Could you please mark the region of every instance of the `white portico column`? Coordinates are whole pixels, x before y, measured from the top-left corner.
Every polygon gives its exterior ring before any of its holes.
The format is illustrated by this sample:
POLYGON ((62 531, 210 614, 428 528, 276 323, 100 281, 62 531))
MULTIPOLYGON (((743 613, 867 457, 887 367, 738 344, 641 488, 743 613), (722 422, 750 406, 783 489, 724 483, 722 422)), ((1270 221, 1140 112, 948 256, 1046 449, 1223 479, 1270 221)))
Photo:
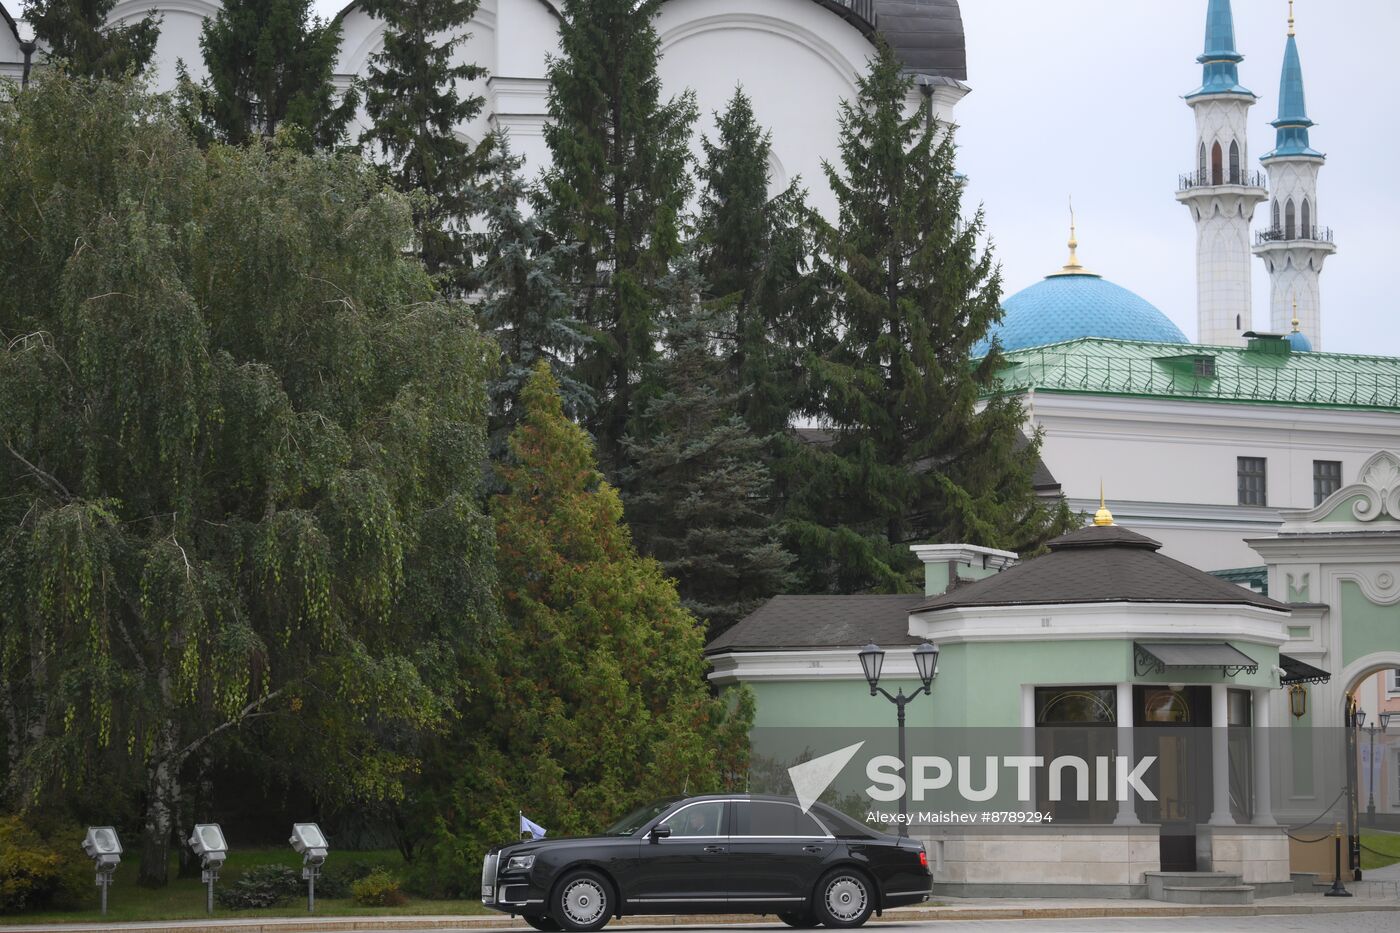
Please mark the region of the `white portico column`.
POLYGON ((1229 753, 1228 730, 1229 722, 1227 685, 1214 683, 1211 687, 1213 791, 1213 810, 1209 820, 1210 825, 1236 825, 1230 810, 1229 791, 1229 753))
POLYGON ((1270 707, 1271 699, 1271 690, 1267 688, 1257 688, 1252 691, 1252 708, 1251 727, 1254 764, 1254 815, 1252 821, 1253 825, 1272 826, 1277 825, 1272 814, 1271 787, 1270 707))
MULTIPOLYGON (((1126 768, 1130 771, 1134 767, 1133 736, 1134 718, 1133 687, 1132 683, 1121 683, 1116 686, 1117 749, 1120 769, 1126 768)), ((1136 825, 1140 822, 1137 816, 1133 796, 1120 775, 1117 787, 1124 798, 1119 801, 1118 811, 1114 821, 1115 825, 1136 825)))

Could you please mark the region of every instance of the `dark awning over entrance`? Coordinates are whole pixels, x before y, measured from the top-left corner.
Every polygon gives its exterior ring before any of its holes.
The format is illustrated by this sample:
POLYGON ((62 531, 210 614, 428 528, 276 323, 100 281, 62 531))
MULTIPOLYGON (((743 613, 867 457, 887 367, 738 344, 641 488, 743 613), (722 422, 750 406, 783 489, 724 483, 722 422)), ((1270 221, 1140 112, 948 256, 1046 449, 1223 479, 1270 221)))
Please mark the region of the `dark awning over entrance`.
POLYGON ((1284 654, 1280 654, 1280 665, 1285 672, 1280 681, 1281 686, 1289 686, 1297 684, 1324 684, 1330 681, 1330 673, 1320 669, 1305 662, 1284 654))
POLYGON ((1224 676, 1232 677, 1241 672, 1253 674, 1259 669, 1256 661, 1226 642, 1201 642, 1187 643, 1171 642, 1167 643, 1135 643, 1135 665, 1137 674, 1164 673, 1169 670, 1194 670, 1219 668, 1224 676))

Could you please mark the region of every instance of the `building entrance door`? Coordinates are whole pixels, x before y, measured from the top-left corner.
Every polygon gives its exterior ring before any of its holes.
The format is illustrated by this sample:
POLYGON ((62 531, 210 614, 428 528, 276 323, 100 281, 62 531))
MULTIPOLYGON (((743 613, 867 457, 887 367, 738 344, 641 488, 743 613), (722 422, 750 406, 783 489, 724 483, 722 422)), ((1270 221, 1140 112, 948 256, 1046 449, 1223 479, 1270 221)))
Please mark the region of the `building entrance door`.
POLYGON ((1196 825, 1208 819, 1211 805, 1210 687, 1189 686, 1175 691, 1166 686, 1138 686, 1134 688, 1135 721, 1140 727, 1135 734, 1135 753, 1154 756, 1158 759, 1144 781, 1158 800, 1138 802, 1139 819, 1160 825, 1160 855, 1162 871, 1196 871, 1196 825))

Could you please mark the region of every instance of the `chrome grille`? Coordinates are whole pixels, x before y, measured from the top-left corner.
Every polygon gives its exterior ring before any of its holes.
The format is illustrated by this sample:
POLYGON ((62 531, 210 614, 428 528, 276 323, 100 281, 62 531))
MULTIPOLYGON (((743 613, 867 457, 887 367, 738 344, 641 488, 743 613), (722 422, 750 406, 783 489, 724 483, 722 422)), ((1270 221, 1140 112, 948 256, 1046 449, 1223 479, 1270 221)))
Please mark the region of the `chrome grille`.
POLYGON ((483 865, 481 887, 483 902, 494 902, 496 898, 496 880, 498 861, 498 853, 488 853, 483 860, 483 865))

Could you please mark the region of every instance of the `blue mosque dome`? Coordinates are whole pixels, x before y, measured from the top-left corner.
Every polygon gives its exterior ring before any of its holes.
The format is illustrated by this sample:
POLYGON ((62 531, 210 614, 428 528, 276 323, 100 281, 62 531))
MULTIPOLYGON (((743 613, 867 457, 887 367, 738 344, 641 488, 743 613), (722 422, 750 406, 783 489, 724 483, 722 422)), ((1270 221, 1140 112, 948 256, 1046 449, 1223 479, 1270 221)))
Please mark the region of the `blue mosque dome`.
POLYGON ((1060 271, 1004 300, 1002 321, 991 328, 987 337, 974 348, 974 356, 986 355, 993 337, 998 338, 1004 352, 1090 337, 1179 344, 1190 342, 1163 312, 1136 294, 1084 269, 1076 258, 1077 244, 1072 225, 1069 263, 1060 271))

